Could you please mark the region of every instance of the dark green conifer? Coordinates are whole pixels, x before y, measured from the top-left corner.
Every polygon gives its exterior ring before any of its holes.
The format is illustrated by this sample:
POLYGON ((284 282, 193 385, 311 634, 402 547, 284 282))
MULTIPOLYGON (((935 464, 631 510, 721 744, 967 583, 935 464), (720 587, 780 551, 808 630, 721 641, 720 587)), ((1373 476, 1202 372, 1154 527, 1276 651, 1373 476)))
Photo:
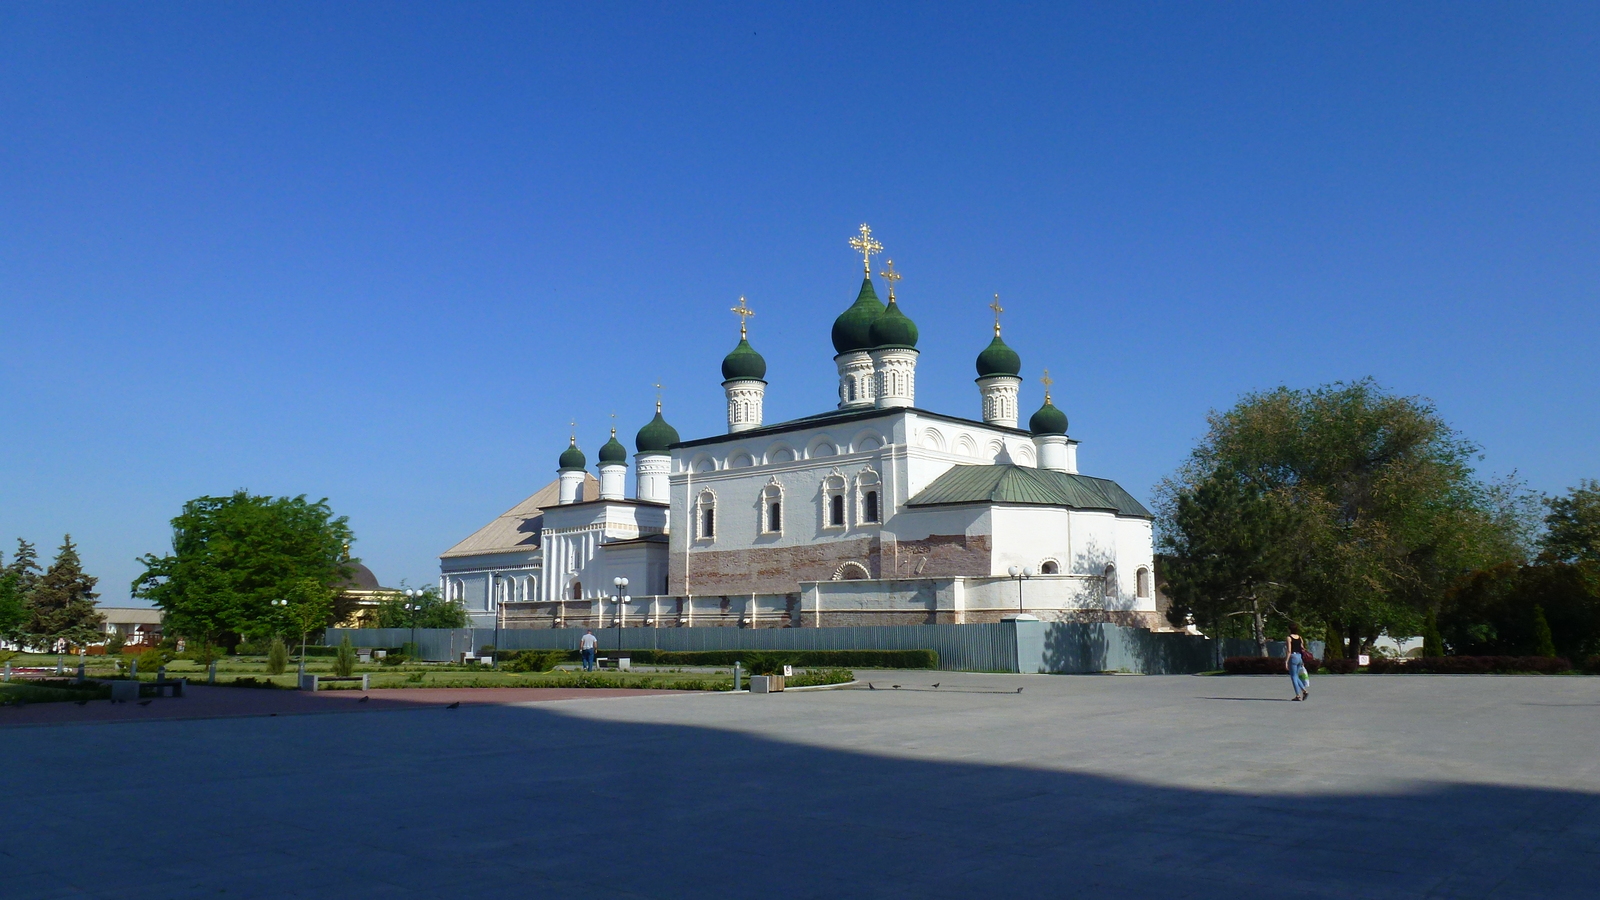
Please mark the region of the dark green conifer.
POLYGON ((85 644, 96 639, 102 633, 104 618, 95 608, 97 578, 83 573, 80 556, 68 534, 52 564, 27 595, 30 617, 24 629, 35 645, 47 645, 63 640, 77 644, 85 644))
POLYGON ((1533 610, 1533 621, 1534 655, 1544 657, 1553 657, 1557 655, 1553 640, 1553 635, 1542 605, 1534 605, 1533 610))

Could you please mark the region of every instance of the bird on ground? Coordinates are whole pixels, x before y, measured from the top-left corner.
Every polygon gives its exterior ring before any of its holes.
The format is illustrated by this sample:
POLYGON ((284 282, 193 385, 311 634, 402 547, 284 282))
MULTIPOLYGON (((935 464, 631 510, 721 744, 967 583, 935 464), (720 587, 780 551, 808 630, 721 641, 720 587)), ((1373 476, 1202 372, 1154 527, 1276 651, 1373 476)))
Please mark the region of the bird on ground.
POLYGON ((364 703, 369 702, 370 696, 364 696, 357 701, 359 703, 364 703))
POLYGON ((138 701, 138 705, 142 707, 150 705, 153 700, 146 700, 138 701))
POLYGON ((936 690, 940 688, 940 683, 933 683, 932 688, 936 690))
POLYGON ((444 707, 447 709, 455 709, 460 707, 460 701, 456 701, 444 707))
POLYGON ((869 681, 868 686, 869 690, 871 690, 875 691, 876 689, 874 685, 870 682, 869 681))
POLYGON ((897 690, 900 689, 901 685, 895 684, 897 685, 892 685, 892 688, 897 690))

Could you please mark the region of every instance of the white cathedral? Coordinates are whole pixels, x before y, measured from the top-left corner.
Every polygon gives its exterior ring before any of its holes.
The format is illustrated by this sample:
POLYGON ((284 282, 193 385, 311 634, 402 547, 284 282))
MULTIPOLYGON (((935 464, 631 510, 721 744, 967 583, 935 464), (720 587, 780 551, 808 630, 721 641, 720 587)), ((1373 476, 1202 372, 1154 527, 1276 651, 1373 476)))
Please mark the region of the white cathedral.
POLYGON ((993 339, 976 357, 979 420, 929 411, 915 406, 918 329, 897 304, 893 263, 887 263, 888 303, 878 299, 869 261, 881 248, 864 224, 850 245, 863 255, 865 274, 857 297, 831 327, 840 387, 836 409, 770 425, 763 418, 766 362, 749 342, 741 297, 739 344, 721 361, 728 433, 683 441, 660 411, 635 436, 633 496, 627 496, 628 454, 614 433, 599 450, 596 480, 574 438, 559 458, 557 479, 441 555, 440 590, 463 604, 479 627, 739 626, 760 627, 992 622, 1021 613, 1049 621, 1105 622, 1164 629, 1153 587, 1152 516, 1115 482, 1078 473, 1078 444, 1048 391, 1023 430, 1019 425, 1021 359, 1001 338, 998 299, 993 339))

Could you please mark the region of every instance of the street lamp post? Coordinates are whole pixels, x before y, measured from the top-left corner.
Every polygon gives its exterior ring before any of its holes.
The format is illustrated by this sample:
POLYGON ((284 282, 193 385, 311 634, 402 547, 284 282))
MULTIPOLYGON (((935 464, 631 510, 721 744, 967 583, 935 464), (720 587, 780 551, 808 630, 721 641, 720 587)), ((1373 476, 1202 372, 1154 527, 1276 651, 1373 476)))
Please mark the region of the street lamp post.
POLYGON ((627 578, 618 577, 611 579, 611 585, 616 586, 616 649, 622 650, 622 602, 627 601, 627 597, 622 596, 622 591, 627 588, 627 578))
POLYGON ((416 641, 417 618, 421 605, 420 601, 423 596, 423 591, 412 589, 406 589, 403 594, 409 599, 404 608, 408 611, 411 625, 411 641, 412 653, 420 656, 416 641))
POLYGON ((1034 573, 1030 567, 1023 567, 1011 566, 1008 570, 1008 574, 1017 581, 1018 591, 1019 615, 1024 614, 1023 593, 1023 580, 1032 577, 1034 573))

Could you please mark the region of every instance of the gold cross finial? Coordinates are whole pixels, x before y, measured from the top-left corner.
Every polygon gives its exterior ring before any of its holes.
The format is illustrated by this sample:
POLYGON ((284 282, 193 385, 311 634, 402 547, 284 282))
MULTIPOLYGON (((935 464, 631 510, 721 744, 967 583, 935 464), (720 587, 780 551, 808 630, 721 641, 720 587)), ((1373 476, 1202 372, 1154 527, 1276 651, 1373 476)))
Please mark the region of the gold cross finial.
POLYGON ((864 262, 864 272, 870 276, 870 256, 882 252, 883 248, 881 244, 871 236, 871 230, 869 225, 864 223, 859 226, 859 236, 850 239, 849 243, 852 248, 863 254, 864 262))
POLYGON ((885 278, 888 282, 889 286, 889 300, 895 299, 895 283, 903 277, 895 271, 892 259, 886 261, 886 270, 879 273, 881 277, 885 278))
POLYGON ((1045 402, 1050 403, 1050 387, 1056 382, 1049 376, 1049 370, 1045 368, 1041 380, 1045 387, 1045 402))
POLYGON ((747 307, 745 298, 741 295, 738 306, 732 308, 729 310, 740 317, 741 339, 747 338, 746 322, 747 318, 755 315, 755 312, 747 307))
POLYGON ((613 412, 609 415, 612 420, 611 431, 611 437, 614 439, 616 436, 616 430, 615 423, 617 413, 613 412))
POLYGON ((1004 310, 1000 303, 998 293, 996 293, 992 302, 988 307, 993 310, 995 317, 995 322, 994 327, 996 337, 999 337, 1001 332, 1000 315, 1004 310))
POLYGON ((574 419, 569 422, 569 426, 571 430, 569 441, 572 446, 575 446, 576 439, 575 434, 576 423, 574 419))
POLYGON ((656 412, 659 414, 662 410, 662 392, 663 386, 659 381, 654 384, 654 386, 657 392, 656 405, 656 412))

